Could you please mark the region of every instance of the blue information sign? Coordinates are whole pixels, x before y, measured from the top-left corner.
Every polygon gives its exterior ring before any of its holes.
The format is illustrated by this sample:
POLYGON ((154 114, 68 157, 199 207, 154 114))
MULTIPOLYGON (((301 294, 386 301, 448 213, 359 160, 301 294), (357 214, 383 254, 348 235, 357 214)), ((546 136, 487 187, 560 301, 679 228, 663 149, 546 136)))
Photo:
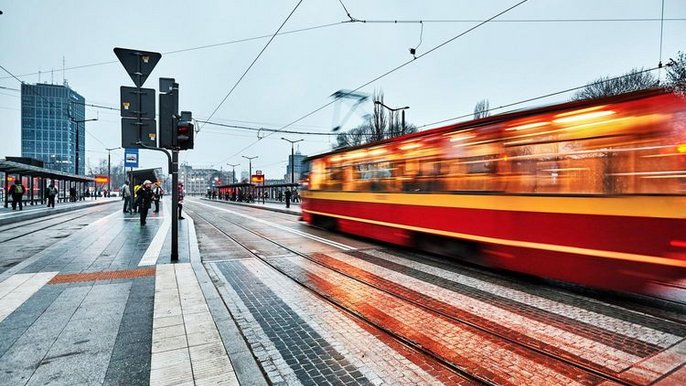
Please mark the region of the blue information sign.
POLYGON ((137 148, 125 148, 125 167, 133 167, 137 168, 138 166, 139 154, 139 149, 137 148))

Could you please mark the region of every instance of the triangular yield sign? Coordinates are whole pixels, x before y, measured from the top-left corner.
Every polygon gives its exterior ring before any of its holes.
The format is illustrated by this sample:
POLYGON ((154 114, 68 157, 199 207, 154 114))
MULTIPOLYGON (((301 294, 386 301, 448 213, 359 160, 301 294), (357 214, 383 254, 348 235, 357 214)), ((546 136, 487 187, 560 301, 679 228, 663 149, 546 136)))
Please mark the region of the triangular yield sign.
POLYGON ((142 87, 142 86, 161 58, 161 54, 156 52, 150 52, 146 51, 120 48, 114 48, 114 52, 137 87, 142 87))

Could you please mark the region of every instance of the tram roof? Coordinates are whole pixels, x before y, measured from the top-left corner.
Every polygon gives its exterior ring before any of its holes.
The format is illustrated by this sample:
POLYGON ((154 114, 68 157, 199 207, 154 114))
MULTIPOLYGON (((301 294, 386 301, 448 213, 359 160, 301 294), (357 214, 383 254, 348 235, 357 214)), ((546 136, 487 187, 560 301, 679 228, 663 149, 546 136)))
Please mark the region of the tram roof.
POLYGON ((7 159, 0 159, 0 172, 3 172, 7 174, 17 174, 35 177, 39 177, 81 182, 94 182, 95 178, 67 173, 45 168, 19 162, 6 160, 7 159))
POLYGON ((478 119, 461 122, 445 126, 433 128, 379 141, 335 150, 307 157, 303 162, 309 162, 313 160, 334 154, 340 153, 401 141, 433 134, 478 127, 490 125, 501 122, 519 118, 531 115, 540 114, 561 110, 576 109, 594 105, 620 103, 639 99, 649 97, 672 93, 671 90, 664 88, 651 88, 617 95, 598 98, 564 102, 514 110, 478 119))

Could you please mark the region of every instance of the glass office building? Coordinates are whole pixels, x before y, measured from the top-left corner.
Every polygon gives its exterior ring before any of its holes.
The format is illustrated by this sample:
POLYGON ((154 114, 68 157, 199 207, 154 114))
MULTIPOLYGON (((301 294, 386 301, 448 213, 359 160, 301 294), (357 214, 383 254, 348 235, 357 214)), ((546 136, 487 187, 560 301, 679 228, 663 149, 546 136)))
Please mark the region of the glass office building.
POLYGON ((43 84, 23 84, 21 88, 22 144, 22 157, 28 157, 44 161, 45 168, 81 175, 85 175, 85 108, 85 99, 69 87, 65 81, 65 85, 43 84))

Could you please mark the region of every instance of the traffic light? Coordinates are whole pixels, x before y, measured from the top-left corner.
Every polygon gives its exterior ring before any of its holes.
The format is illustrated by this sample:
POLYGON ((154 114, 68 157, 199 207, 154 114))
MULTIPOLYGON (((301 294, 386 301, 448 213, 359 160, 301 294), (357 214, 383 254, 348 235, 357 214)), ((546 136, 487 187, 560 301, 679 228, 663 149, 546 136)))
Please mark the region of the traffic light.
POLYGON ((180 150, 184 150, 193 149, 194 143, 194 126, 192 122, 192 113, 187 111, 182 111, 176 127, 175 146, 180 150))

